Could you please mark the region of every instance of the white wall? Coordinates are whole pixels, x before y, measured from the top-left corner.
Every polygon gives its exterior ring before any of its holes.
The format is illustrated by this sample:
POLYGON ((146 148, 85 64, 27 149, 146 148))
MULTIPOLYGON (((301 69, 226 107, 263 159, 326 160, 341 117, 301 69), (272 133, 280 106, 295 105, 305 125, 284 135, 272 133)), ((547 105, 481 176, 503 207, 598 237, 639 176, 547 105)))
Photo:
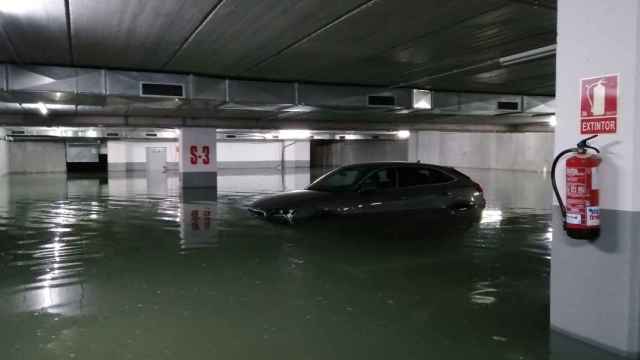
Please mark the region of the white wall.
MULTIPOLYGON (((218 141, 216 145, 216 158, 218 167, 225 168, 267 168, 281 166, 282 146, 285 143, 285 162, 286 166, 308 167, 310 158, 310 142, 305 140, 288 141, 243 141, 236 140, 232 141, 218 141)), ((178 163, 180 155, 178 142, 156 141, 139 141, 109 140, 107 144, 108 162, 111 164, 146 163, 146 147, 167 147, 167 163, 178 163)))
POLYGON ((164 141, 134 141, 108 140, 107 145, 108 163, 146 163, 146 147, 165 147, 167 150, 167 163, 177 163, 179 160, 178 150, 179 144, 178 142, 164 141))
POLYGON ((258 141, 254 142, 244 141, 221 141, 217 143, 218 153, 217 157, 218 161, 243 162, 268 161, 280 161, 281 158, 282 146, 280 141, 258 141))
POLYGON ((230 141, 226 140, 217 142, 217 159, 219 168, 271 168, 280 166, 282 163, 282 152, 284 144, 285 159, 284 160, 287 167, 308 167, 310 159, 310 143, 306 140, 287 140, 283 141, 279 140, 269 141, 230 141))
POLYGON ((448 166, 474 168, 512 170, 541 171, 550 168, 553 155, 553 133, 477 133, 422 131, 412 133, 409 143, 409 160, 448 166))
POLYGON ((11 173, 43 173, 66 172, 66 144, 62 142, 26 141, 16 141, 8 143, 9 167, 11 173))
POLYGON ((285 161, 306 162, 308 163, 310 160, 310 141, 285 141, 285 161))

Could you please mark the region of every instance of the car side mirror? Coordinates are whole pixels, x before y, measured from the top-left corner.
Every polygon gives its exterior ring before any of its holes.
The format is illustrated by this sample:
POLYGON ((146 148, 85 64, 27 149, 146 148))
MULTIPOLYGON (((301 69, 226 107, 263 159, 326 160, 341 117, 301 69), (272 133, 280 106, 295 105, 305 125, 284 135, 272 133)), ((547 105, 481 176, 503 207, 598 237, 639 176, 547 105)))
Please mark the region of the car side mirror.
POLYGON ((375 184, 371 183, 365 183, 361 185, 358 191, 359 193, 364 194, 369 194, 373 193, 377 191, 377 188, 375 184))

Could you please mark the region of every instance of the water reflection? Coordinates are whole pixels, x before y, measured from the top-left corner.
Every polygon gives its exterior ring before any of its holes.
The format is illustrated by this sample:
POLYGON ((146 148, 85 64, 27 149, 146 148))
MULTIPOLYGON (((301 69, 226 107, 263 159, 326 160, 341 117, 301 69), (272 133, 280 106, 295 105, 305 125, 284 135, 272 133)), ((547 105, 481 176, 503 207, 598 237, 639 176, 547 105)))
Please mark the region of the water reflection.
MULTIPOLYGON (((423 224, 411 233, 392 225, 352 226, 325 224, 291 227, 266 223, 247 215, 245 206, 265 193, 304 187, 312 178, 309 172, 234 172, 220 174, 219 192, 182 193, 177 174, 113 174, 106 178, 76 178, 61 176, 13 176, 3 178, 6 191, 0 197, 0 340, 4 359, 77 357, 82 358, 164 358, 201 359, 203 354, 227 358, 260 358, 305 357, 328 358, 467 358, 481 353, 490 358, 547 358, 548 326, 549 214, 538 198, 527 199, 493 194, 487 185, 489 205, 480 225, 460 228, 446 224, 423 224)), ((498 175, 483 175, 500 183, 509 183, 498 175)))

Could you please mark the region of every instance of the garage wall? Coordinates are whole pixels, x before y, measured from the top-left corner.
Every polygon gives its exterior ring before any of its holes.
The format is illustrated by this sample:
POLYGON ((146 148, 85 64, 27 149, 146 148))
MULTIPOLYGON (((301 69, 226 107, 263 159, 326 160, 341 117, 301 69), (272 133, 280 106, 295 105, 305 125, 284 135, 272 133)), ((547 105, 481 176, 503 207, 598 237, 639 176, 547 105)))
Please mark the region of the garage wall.
MULTIPOLYGON (((216 155, 218 168, 275 168, 282 165, 282 146, 285 145, 285 166, 290 168, 297 167, 309 167, 310 156, 309 151, 309 141, 242 141, 238 140, 232 141, 218 141, 216 145, 216 155)), ((109 140, 107 144, 109 171, 144 171, 146 162, 146 147, 167 147, 167 162, 170 169, 178 169, 179 155, 179 143, 168 141, 135 141, 109 140)))
POLYGON ((309 141, 304 140, 268 141, 233 141, 226 140, 217 142, 217 154, 218 168, 274 168, 282 166, 282 153, 284 145, 284 160, 285 167, 291 168, 300 167, 309 167, 310 159, 310 148, 309 141))
POLYGON ((146 147, 165 147, 167 150, 167 165, 169 169, 178 169, 178 163, 179 159, 178 150, 179 145, 177 141, 133 141, 111 140, 107 142, 107 151, 109 171, 145 171, 146 167, 146 147))
POLYGON ((553 156, 554 141, 552 133, 476 133, 419 131, 412 134, 409 147, 409 160, 448 166, 472 168, 513 170, 540 171, 550 168, 553 156))
POLYGON ((356 163, 382 161, 408 161, 408 142, 403 140, 315 140, 311 142, 311 163, 312 167, 334 167, 356 163))
POLYGON ((9 168, 10 173, 47 173, 66 172, 66 146, 64 142, 26 141, 8 142, 9 168))

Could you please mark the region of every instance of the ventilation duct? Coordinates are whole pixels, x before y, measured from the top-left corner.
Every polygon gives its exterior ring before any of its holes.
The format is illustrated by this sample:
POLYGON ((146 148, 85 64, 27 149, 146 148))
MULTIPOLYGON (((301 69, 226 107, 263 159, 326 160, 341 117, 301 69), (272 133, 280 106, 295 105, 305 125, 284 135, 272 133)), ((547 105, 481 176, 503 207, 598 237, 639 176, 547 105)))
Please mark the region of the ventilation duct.
POLYGON ((413 107, 411 89, 392 89, 376 87, 352 86, 339 86, 308 84, 300 84, 298 87, 298 104, 316 108, 342 110, 372 111, 391 110, 403 108, 409 109, 413 107))
POLYGON ((184 85, 180 84, 151 83, 147 82, 140 82, 140 96, 167 98, 185 98, 184 85))
MULTIPOLYGON (((553 98, 524 96, 444 92, 433 92, 425 90, 368 86, 346 86, 265 81, 233 80, 191 75, 62 67, 0 64, 0 112, 39 115, 33 104, 43 103, 50 111, 49 119, 61 119, 63 115, 72 115, 64 122, 73 125, 83 123, 82 115, 100 115, 104 126, 176 127, 189 123, 203 122, 207 118, 232 120, 244 116, 247 111, 260 112, 283 112, 281 116, 298 113, 317 112, 320 119, 324 116, 331 119, 331 113, 387 113, 393 116, 414 112, 435 115, 493 115, 517 113, 545 114, 554 112, 553 98), (142 121, 143 117, 153 117, 153 122, 142 121), (109 116, 125 116, 127 120, 116 119, 109 116)), ((20 118, 3 120, 5 124, 20 124, 20 118)))

